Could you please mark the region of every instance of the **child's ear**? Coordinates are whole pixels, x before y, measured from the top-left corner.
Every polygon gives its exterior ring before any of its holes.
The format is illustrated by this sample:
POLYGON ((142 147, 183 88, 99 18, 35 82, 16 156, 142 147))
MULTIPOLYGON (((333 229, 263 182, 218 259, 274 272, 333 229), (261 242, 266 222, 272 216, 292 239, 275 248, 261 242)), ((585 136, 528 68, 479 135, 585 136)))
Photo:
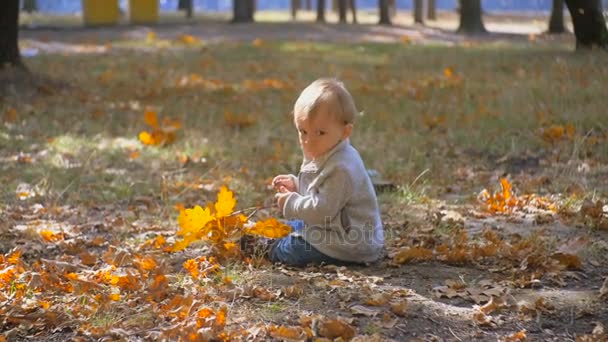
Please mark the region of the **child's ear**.
POLYGON ((349 138, 352 133, 353 127, 355 126, 351 123, 349 123, 345 125, 344 130, 342 137, 342 140, 349 138))

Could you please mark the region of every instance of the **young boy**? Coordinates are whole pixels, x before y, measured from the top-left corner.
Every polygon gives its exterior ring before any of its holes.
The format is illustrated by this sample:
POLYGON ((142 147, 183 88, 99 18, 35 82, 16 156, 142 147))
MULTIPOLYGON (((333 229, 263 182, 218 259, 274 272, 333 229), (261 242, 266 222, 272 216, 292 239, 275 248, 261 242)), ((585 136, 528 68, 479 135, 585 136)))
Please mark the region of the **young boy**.
POLYGON ((278 240, 270 247, 269 256, 271 261, 297 266, 313 263, 352 264, 371 262, 378 259, 384 244, 384 235, 375 192, 360 155, 349 141, 357 111, 352 97, 341 82, 333 79, 318 79, 302 91, 294 106, 294 123, 298 132, 300 145, 304 156, 299 175, 278 175, 273 180, 273 185, 278 192, 275 196, 285 218, 299 222, 301 227, 292 224, 294 231, 288 236, 278 240))

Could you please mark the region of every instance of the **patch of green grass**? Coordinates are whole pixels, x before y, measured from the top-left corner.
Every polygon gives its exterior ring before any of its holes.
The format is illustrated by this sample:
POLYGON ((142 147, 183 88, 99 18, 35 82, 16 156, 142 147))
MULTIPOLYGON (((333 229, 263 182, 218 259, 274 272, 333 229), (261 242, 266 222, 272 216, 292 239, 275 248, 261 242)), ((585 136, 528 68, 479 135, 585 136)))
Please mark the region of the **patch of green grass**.
MULTIPOLYGON (((554 180, 550 191, 559 192, 581 176, 573 165, 588 160, 605 164, 608 160, 607 130, 602 122, 605 111, 600 102, 592 100, 603 97, 608 69, 594 54, 573 54, 559 47, 509 46, 450 47, 368 43, 267 42, 259 49, 248 43, 217 43, 200 50, 138 52, 120 49, 109 55, 40 55, 26 60, 31 70, 70 83, 70 91, 37 98, 28 108, 10 96, 0 107, 0 114, 12 106, 19 112, 19 124, 0 126, 2 168, 0 196, 7 202, 14 202, 17 183, 46 184, 48 198, 61 203, 113 203, 141 196, 159 195, 162 179, 166 204, 182 201, 185 196, 202 199, 214 198, 214 191, 209 192, 194 184, 227 184, 238 194, 239 208, 260 204, 273 193, 267 189, 267 179, 279 173, 296 173, 302 159, 289 113, 300 90, 317 77, 335 76, 343 80, 353 95, 362 114, 356 121, 352 142, 360 152, 368 168, 378 170, 381 175, 396 184, 402 184, 394 197, 399 203, 414 204, 441 193, 446 186, 459 182, 458 169, 493 171, 502 155, 534 155, 553 163, 540 170, 554 180), (139 132, 150 128, 142 121, 145 108, 153 108, 160 116, 181 120, 183 125, 174 144, 163 147, 142 146, 136 139, 139 132), (576 131, 573 139, 565 138, 549 143, 542 139, 543 128, 572 123, 576 131), (225 111, 256 117, 250 127, 233 127, 224 120, 225 111), (17 163, 9 159, 21 152, 38 155, 31 164, 17 163), (195 73, 206 82, 179 86, 179 80, 195 73), (263 85, 252 88, 246 83, 263 84, 263 80, 279 80, 283 84, 277 89, 263 85), (449 66, 458 80, 447 80, 443 70, 449 66), (194 162, 183 166, 178 156, 190 156, 194 162), (135 149, 141 153, 134 159, 128 157, 135 149)), ((591 170, 586 185, 604 195, 606 186, 591 170)), ((460 191, 471 191, 466 187, 483 180, 467 179, 460 191)))

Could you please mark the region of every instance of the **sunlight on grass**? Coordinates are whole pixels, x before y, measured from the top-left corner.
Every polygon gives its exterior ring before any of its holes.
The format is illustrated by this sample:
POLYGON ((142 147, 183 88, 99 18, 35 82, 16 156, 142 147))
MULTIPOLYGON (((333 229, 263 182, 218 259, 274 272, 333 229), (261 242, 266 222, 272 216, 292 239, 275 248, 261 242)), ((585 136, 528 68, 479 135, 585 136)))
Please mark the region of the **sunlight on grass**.
MULTIPOLYGON (((248 43, 218 43, 202 51, 186 50, 177 53, 161 50, 154 54, 122 51, 109 58, 102 56, 65 56, 43 55, 27 60, 32 70, 68 81, 74 88, 73 92, 36 100, 26 117, 26 109, 16 105, 23 122, 3 127, 0 131, 4 159, 22 152, 36 154, 48 146, 48 151, 30 164, 5 163, 2 181, 8 185, 2 197, 13 199, 16 185, 22 181, 37 183, 44 179, 51 193, 111 202, 155 192, 162 186, 169 201, 179 201, 181 196, 199 194, 206 184, 226 182, 237 191, 243 206, 263 203, 271 194, 267 188, 268 179, 277 173, 296 172, 302 159, 289 113, 300 89, 319 76, 334 76, 342 79, 353 94, 360 112, 352 139, 368 166, 396 184, 410 184, 422 170, 429 170, 423 186, 402 187, 402 198, 407 202, 417 202, 423 194, 435 196, 462 170, 500 167, 496 161, 521 156, 551 158, 564 164, 562 168, 546 170, 554 180, 552 191, 562 191, 572 178, 577 178, 581 163, 592 157, 603 161, 608 154, 603 123, 604 109, 598 100, 605 90, 601 80, 608 76, 608 69, 595 61, 594 55, 574 55, 559 48, 471 47, 406 46, 401 44, 342 44, 295 42, 273 42, 256 47, 248 43), (183 124, 174 143, 164 147, 142 146, 136 136, 147 127, 143 120, 144 108, 155 108, 161 116, 180 120, 183 124), (575 128, 575 136, 550 141, 542 134, 549 126, 568 124, 575 128), (227 121, 227 115, 251 118, 249 122, 227 121)), ((594 181, 587 186, 592 189, 602 185, 594 181)))

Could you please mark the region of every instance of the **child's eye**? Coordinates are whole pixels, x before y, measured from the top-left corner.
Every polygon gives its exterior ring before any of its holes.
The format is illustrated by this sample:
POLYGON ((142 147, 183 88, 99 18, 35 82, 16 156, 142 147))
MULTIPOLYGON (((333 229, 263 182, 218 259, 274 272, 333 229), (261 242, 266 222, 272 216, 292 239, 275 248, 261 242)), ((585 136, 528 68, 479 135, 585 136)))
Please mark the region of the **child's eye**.
POLYGON ((326 134, 326 132, 321 130, 320 129, 317 133, 317 135, 322 136, 326 134))
POLYGON ((305 135, 308 133, 304 130, 299 130, 300 134, 305 135))

